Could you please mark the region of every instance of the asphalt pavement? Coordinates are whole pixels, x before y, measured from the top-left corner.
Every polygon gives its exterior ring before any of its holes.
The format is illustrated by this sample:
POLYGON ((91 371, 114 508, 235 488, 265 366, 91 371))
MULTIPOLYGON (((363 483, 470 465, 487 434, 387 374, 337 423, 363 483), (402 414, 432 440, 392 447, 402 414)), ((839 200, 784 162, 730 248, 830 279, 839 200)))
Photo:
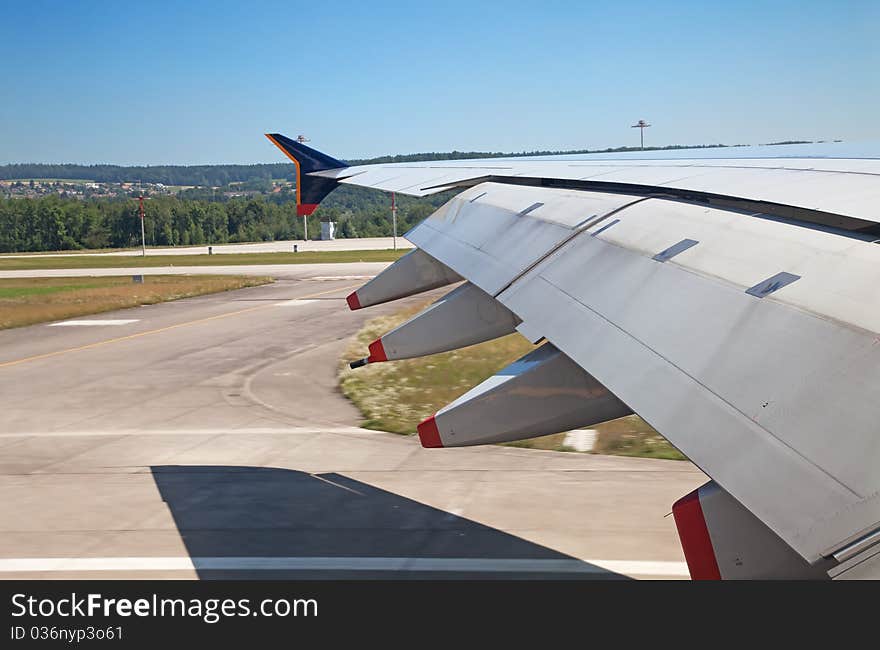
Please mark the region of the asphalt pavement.
MULTIPOLYGON (((356 238, 325 240, 285 240, 266 242, 167 247, 149 247, 146 252, 150 255, 195 255, 208 254, 210 249, 213 254, 262 253, 281 252, 294 252, 294 245, 299 252, 327 251, 374 250, 385 250, 395 248, 410 249, 414 246, 402 237, 398 236, 396 240, 392 237, 356 238)), ((69 255, 112 256, 137 256, 142 254, 141 248, 115 251, 88 253, 74 253, 56 252, 28 254, 29 257, 56 257, 69 255)), ((4 254, 0 258, 20 257, 22 255, 4 254)))
MULTIPOLYGON (((673 501, 706 480, 691 463, 497 447, 425 450, 411 437, 361 429, 359 412, 337 391, 336 375, 346 343, 366 319, 398 308, 399 303, 355 312, 348 311, 343 297, 384 265, 295 265, 271 269, 276 284, 79 318, 109 322, 105 325, 53 327, 44 324, 0 332, 0 555, 0 578, 132 577, 395 578, 473 577, 560 578, 685 577, 687 572, 669 511, 673 501)), ((238 272, 267 273, 252 267, 228 267, 238 272)), ((198 266, 200 274, 218 271, 198 266)))

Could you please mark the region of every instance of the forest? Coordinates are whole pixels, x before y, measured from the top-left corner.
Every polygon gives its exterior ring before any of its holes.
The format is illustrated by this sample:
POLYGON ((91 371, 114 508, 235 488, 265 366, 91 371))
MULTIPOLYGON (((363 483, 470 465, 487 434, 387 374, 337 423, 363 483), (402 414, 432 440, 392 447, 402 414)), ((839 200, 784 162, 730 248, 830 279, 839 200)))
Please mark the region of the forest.
MULTIPOLYGON (((200 186, 215 187, 250 181, 270 181, 274 179, 290 179, 294 173, 293 163, 192 165, 123 166, 104 164, 90 165, 68 164, 43 164, 17 163, 0 166, 0 180, 35 179, 73 179, 112 183, 130 182, 159 183, 176 186, 200 186)), ((597 150, 536 151, 513 153, 491 152, 430 152, 400 155, 391 155, 368 159, 349 160, 350 165, 415 162, 429 160, 450 160, 547 155, 558 155, 638 151, 639 147, 619 147, 597 150)), ((645 150, 667 150, 694 149, 726 146, 725 145, 674 145, 663 147, 646 147, 645 150)))
MULTIPOLYGON (((137 201, 132 199, 100 199, 84 200, 54 196, 37 198, 16 198, 0 199, 0 252, 22 252, 133 247, 140 245, 140 227, 137 201)), ((145 201, 145 233, 147 246, 177 246, 294 239, 303 238, 303 219, 297 217, 293 192, 287 191, 277 194, 217 200, 160 196, 145 201)), ((320 232, 318 220, 338 222, 337 237, 366 237, 392 235, 389 195, 375 190, 343 186, 330 195, 310 219, 309 236, 314 239, 320 232)), ((451 192, 420 199, 398 196, 398 234, 403 234, 451 197, 451 192)))
MULTIPOLYGON (((272 179, 292 179, 295 170, 291 163, 246 165, 148 166, 13 164, 0 166, 0 180, 25 179, 74 179, 106 183, 139 182, 191 187, 177 191, 175 195, 152 196, 146 203, 145 229, 147 246, 168 246, 296 239, 303 238, 303 219, 297 218, 293 186, 278 189, 272 179), (247 191, 251 196, 229 196, 247 191)), ((21 252, 129 247, 140 245, 140 229, 136 201, 126 197, 68 198, 63 191, 58 195, 21 198, 0 198, 0 252, 21 252)), ((345 238, 392 235, 389 195, 379 191, 342 185, 324 201, 311 221, 337 221, 337 236, 345 238)), ((448 192, 420 199, 398 195, 398 234, 403 234, 454 195, 448 192)), ((593 153, 586 150, 513 154, 482 152, 427 153, 393 156, 351 162, 356 164, 548 154, 593 153)), ((674 146, 659 149, 699 148, 724 145, 674 146)), ((316 223, 309 231, 313 238, 321 231, 316 223)), ((634 148, 621 147, 602 151, 629 151, 634 148)))

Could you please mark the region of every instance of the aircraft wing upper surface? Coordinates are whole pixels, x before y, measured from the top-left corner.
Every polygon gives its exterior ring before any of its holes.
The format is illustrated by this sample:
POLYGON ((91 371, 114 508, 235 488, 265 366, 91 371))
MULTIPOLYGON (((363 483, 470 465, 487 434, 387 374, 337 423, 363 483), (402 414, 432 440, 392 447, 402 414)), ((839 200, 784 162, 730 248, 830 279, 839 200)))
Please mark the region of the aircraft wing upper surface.
MULTIPOLYGON (((354 306, 366 306, 462 279, 473 289, 457 290, 379 342, 367 362, 437 350, 444 331, 471 327, 463 305, 478 313, 489 303, 504 311, 504 319, 495 318, 490 338, 516 329, 533 342, 546 341, 541 358, 528 356, 445 408, 419 428, 424 445, 443 446, 512 439, 526 431, 549 433, 573 422, 593 423, 635 411, 713 478, 713 483, 676 504, 676 520, 694 577, 807 575, 802 571, 856 563, 880 549, 880 438, 880 300, 880 230, 880 159, 756 159, 731 160, 493 161, 352 167, 316 172, 344 183, 420 195, 440 188, 467 187, 406 235, 418 248, 356 293, 354 306), (525 429, 511 422, 516 406, 539 384, 545 397, 514 417, 530 419, 525 429), (764 541, 747 554, 746 532, 764 541), (432 345, 418 343, 430 319, 432 345), (576 383, 579 399, 555 401, 554 395, 571 394, 576 383), (787 574, 780 567, 804 562, 801 572, 787 574), (543 426, 535 411, 546 410, 552 425, 543 426), (755 572, 742 574, 743 556, 755 572), (458 315, 445 323, 443 313, 458 315)), ((458 336, 450 346, 479 342, 458 336)))
POLYGON ((741 159, 608 160, 559 160, 491 159, 484 161, 447 161, 356 166, 314 173, 314 177, 331 178, 341 183, 424 197, 453 187, 462 187, 486 181, 500 180, 507 183, 598 190, 650 192, 703 201, 709 198, 735 197, 741 202, 764 203, 763 209, 774 206, 781 216, 797 218, 800 212, 823 212, 830 225, 848 227, 858 222, 880 222, 880 206, 876 201, 876 182, 880 174, 880 159, 782 158, 745 158, 741 159))

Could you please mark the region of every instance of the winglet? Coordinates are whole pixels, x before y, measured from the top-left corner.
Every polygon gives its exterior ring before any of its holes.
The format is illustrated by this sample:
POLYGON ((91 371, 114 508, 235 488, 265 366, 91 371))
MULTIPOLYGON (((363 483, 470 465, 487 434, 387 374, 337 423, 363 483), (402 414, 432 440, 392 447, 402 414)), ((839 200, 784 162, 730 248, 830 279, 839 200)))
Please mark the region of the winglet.
POLYGON ((307 176, 313 172, 344 168, 350 166, 345 163, 280 134, 264 134, 274 144, 293 162, 296 168, 296 199, 298 215, 309 215, 313 213, 319 204, 338 184, 337 180, 328 178, 307 176))

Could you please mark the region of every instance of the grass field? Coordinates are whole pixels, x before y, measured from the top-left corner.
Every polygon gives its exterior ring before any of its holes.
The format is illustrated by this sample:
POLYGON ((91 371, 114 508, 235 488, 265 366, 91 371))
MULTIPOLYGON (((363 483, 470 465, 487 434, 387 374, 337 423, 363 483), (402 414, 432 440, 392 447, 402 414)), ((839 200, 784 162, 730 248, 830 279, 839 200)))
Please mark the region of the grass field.
POLYGON ((201 276, 146 276, 143 284, 133 283, 130 277, 84 278, 44 278, 0 279, 0 329, 4 329, 70 318, 124 308, 258 285, 271 282, 271 278, 205 275, 201 276))
POLYGON ((175 266, 220 266, 270 264, 338 263, 361 262, 387 262, 394 261, 410 250, 389 250, 342 251, 314 251, 294 253, 248 253, 217 255, 167 255, 127 256, 95 256, 75 255, 59 257, 47 257, 19 256, 8 258, 0 258, 0 270, 72 269, 85 268, 125 268, 175 266))
MULTIPOLYGON (((398 433, 414 433, 419 422, 478 383, 490 376, 499 368, 533 348, 526 340, 516 334, 494 341, 464 349, 423 358, 373 364, 351 371, 345 363, 341 372, 340 382, 343 393, 355 403, 364 415, 366 427, 398 433)), ((358 332, 346 354, 346 360, 367 356, 369 343, 422 308, 414 307, 389 316, 371 320, 358 332)))
MULTIPOLYGON (((534 347, 517 334, 463 349, 422 358, 373 364, 354 370, 348 368, 347 361, 367 356, 368 344, 422 309, 423 305, 367 322, 351 342, 341 365, 339 382, 342 392, 359 408, 365 419, 363 427, 405 434, 415 433, 417 424, 534 347)), ((598 432, 594 453, 673 459, 685 459, 683 455, 638 416, 633 415, 591 427, 598 432)), ((512 446, 563 451, 574 451, 564 445, 565 433, 507 443, 512 446)))

